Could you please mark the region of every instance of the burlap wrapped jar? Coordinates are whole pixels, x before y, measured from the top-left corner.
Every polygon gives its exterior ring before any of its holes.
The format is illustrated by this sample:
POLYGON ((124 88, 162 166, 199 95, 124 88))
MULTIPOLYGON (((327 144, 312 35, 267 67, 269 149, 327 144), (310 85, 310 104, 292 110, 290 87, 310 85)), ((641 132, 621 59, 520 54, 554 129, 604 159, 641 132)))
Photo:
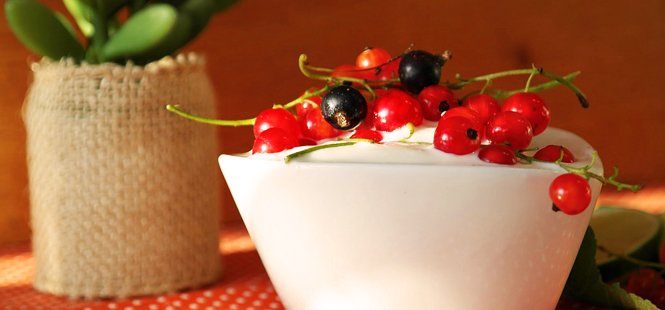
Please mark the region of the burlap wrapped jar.
POLYGON ((177 104, 197 115, 215 116, 214 94, 201 57, 194 55, 180 55, 176 59, 166 58, 145 66, 106 64, 97 65, 75 64, 70 61, 53 62, 46 60, 33 64, 34 80, 28 94, 24 108, 27 139, 33 245, 36 267, 34 286, 40 291, 74 297, 122 297, 157 294, 205 285, 217 279, 222 271, 218 246, 220 178, 216 164, 217 150, 215 127, 194 122, 168 112, 164 107, 168 104, 177 104))

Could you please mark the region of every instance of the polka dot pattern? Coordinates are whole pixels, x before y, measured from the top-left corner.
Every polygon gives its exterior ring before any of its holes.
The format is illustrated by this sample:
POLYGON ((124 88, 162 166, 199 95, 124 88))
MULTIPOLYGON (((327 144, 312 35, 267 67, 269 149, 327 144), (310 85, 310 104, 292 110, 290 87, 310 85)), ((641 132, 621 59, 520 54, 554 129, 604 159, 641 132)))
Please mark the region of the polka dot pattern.
MULTIPOLYGON (((285 310, 268 278, 253 244, 243 225, 232 225, 223 229, 220 238, 220 249, 226 270, 224 277, 211 286, 189 291, 169 294, 161 296, 118 300, 72 300, 38 292, 31 286, 34 273, 34 259, 29 245, 0 248, 0 310, 48 310, 52 309, 103 310, 214 310, 220 309, 247 310, 285 310)), ((658 213, 665 211, 665 184, 661 186, 652 186, 636 194, 624 191, 618 193, 608 190, 602 191, 598 205, 608 204, 621 205, 649 212, 658 213)), ((600 310, 607 309, 562 299, 555 310, 600 310)))
POLYGON ((49 310, 53 309, 102 310, 201 310, 233 309, 242 310, 267 310, 284 309, 267 276, 252 242, 242 225, 232 225, 223 229, 220 238, 220 250, 226 271, 223 277, 212 285, 200 289, 151 297, 116 300, 74 300, 42 293, 35 290, 32 285, 34 273, 34 259, 29 245, 0 248, 0 310, 49 310))

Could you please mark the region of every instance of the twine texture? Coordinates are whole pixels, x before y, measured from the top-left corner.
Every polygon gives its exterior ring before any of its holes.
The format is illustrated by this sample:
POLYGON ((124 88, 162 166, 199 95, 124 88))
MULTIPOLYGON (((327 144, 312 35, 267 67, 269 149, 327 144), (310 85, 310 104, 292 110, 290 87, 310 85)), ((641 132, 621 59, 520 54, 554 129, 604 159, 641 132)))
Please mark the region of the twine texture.
POLYGON ((34 286, 40 291, 73 297, 124 297, 158 294, 202 286, 216 280, 222 269, 218 247, 219 230, 220 178, 216 162, 218 150, 215 127, 194 122, 168 112, 164 107, 168 104, 177 104, 197 115, 215 116, 215 96, 201 56, 190 54, 161 60, 144 66, 107 64, 96 65, 78 64, 65 60, 57 62, 46 60, 33 64, 34 79, 24 105, 23 115, 27 132, 27 140, 33 245, 36 267, 34 286))

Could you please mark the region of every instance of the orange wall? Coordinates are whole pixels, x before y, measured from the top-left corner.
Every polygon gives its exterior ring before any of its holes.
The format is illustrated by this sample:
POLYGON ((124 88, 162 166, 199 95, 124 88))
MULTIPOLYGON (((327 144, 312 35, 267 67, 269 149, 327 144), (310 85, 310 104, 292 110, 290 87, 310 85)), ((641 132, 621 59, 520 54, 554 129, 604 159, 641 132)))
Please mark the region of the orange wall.
MULTIPOLYGON (((406 1, 384 0, 364 1, 246 0, 214 19, 204 34, 185 50, 207 54, 210 74, 218 91, 219 117, 231 119, 252 117, 272 104, 288 102, 308 87, 320 84, 302 77, 296 66, 298 55, 305 52, 314 65, 328 67, 352 62, 364 46, 379 46, 397 55, 413 42, 417 48, 438 52, 451 49, 455 57, 444 68, 443 78, 452 80, 457 72, 466 77, 515 68, 529 68, 532 64, 560 74, 581 70, 582 74, 575 82, 591 99, 591 109, 580 109, 573 94, 561 88, 543 93, 552 110, 552 125, 578 133, 598 149, 608 170, 615 164, 621 168, 621 178, 631 182, 665 182, 665 129, 662 85, 665 81, 665 2, 660 0, 628 1, 513 1, 499 2, 482 0, 462 1, 406 1)), ((0 117, 0 243, 25 240, 29 237, 27 183, 24 142, 25 134, 20 117, 21 104, 29 82, 28 62, 37 58, 20 45, 8 30, 3 12, 0 24, 0 105, 3 109, 0 117)), ((220 152, 233 153, 249 150, 253 141, 250 128, 221 128, 220 133, 223 145, 220 152)), ((240 219, 229 195, 225 188, 223 220, 232 221, 240 219)), ((513 89, 523 84, 524 79, 495 84, 513 89)), ((49 7, 62 8, 61 1, 47 0, 49 7)))

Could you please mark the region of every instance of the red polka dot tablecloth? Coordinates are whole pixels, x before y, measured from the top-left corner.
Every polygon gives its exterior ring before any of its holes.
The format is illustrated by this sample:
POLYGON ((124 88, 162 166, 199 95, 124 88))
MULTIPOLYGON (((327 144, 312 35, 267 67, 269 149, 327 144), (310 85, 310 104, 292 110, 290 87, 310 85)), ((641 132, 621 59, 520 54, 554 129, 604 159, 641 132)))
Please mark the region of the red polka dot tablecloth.
POLYGON ((205 288, 153 297, 135 298, 120 300, 74 300, 37 292, 32 286, 32 279, 34 271, 34 259, 29 245, 10 247, 0 247, 0 310, 53 310, 57 309, 106 310, 214 310, 221 309, 254 310, 275 310, 284 309, 268 278, 253 244, 246 231, 242 225, 232 225, 223 229, 220 238, 220 249, 226 270, 224 276, 217 282, 205 288))
MULTIPOLYGON (((271 284, 254 246, 243 225, 237 224, 228 226, 222 230, 220 237, 220 250, 226 270, 225 275, 217 282, 204 288, 154 297, 136 298, 117 300, 75 300, 37 292, 31 285, 34 271, 34 259, 29 245, 0 247, 0 310, 40 310, 63 309, 100 310, 200 310, 232 309, 243 310, 275 310, 284 309, 277 294, 271 284)), ((647 188, 637 194, 626 192, 616 193, 608 191, 603 193, 599 199, 599 205, 619 205, 654 213, 661 213, 665 211, 665 186, 647 188)), ((599 310, 605 309, 562 300, 556 310, 599 310)))

